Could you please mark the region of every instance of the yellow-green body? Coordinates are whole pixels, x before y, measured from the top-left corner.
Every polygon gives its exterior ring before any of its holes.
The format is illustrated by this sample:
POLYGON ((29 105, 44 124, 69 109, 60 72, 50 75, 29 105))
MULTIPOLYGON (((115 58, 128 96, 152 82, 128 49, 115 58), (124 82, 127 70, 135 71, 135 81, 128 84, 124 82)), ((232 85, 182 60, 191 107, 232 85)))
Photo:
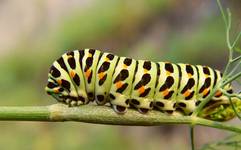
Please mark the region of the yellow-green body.
MULTIPOLYGON (((137 60, 125 57, 121 57, 108 53, 104 53, 100 51, 91 49, 87 49, 83 50, 76 50, 65 53, 57 60, 53 63, 48 76, 48 83, 46 90, 50 95, 54 96, 57 100, 65 103, 71 106, 76 106, 89 103, 91 101, 95 100, 98 105, 103 105, 109 102, 117 113, 125 113, 129 107, 135 107, 140 113, 146 113, 150 110, 155 108, 163 112, 171 113, 176 112, 186 115, 190 115, 199 104, 201 99, 205 98, 222 78, 219 71, 206 66, 185 64, 181 63, 175 64, 167 62, 155 62, 144 60, 137 60)), ((222 115, 226 112, 231 112, 226 108, 230 107, 229 101, 218 88, 218 91, 205 108, 202 115, 213 120, 217 119, 218 113, 215 111, 220 109, 225 110, 220 114, 222 115), (223 107, 224 102, 227 107, 223 107)), ((232 92, 230 85, 226 85, 223 90, 228 92, 232 92)), ((235 104, 240 108, 240 103, 236 100, 235 104)))

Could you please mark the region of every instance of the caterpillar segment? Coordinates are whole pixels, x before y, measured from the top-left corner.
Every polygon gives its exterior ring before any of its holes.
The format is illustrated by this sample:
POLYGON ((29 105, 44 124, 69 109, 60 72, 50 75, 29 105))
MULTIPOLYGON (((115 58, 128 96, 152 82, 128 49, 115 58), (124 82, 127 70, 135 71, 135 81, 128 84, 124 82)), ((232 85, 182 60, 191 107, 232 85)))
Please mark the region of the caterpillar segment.
POLYGON ((95 87, 95 100, 98 105, 103 105, 107 103, 108 101, 109 93, 111 86, 112 77, 119 57, 115 55, 108 53, 103 53, 98 63, 96 76, 95 87))
POLYGON ((196 96, 196 91, 198 83, 198 76, 195 67, 189 64, 185 64, 179 63, 178 66, 180 71, 179 84, 178 90, 176 98, 176 103, 177 107, 184 111, 185 114, 189 114, 192 113, 195 108, 195 104, 197 99, 196 96))
POLYGON ((91 49, 85 49, 87 50, 83 50, 79 51, 80 55, 79 60, 83 74, 84 77, 85 87, 89 102, 90 101, 94 101, 95 97, 94 92, 95 94, 95 86, 96 74, 96 70, 99 59, 101 55, 101 52, 97 50, 91 49))
POLYGON ((154 97, 155 103, 155 107, 159 109, 160 110, 170 113, 172 113, 174 110, 175 112, 176 98, 179 82, 179 72, 178 67, 176 64, 172 64, 168 62, 158 62, 157 65, 158 66, 157 71, 157 79, 155 93, 154 97))
MULTIPOLYGON (((157 63, 145 60, 137 60, 125 57, 121 57, 108 53, 104 53, 100 51, 92 49, 86 49, 84 50, 76 50, 67 52, 54 62, 50 69, 48 76, 48 83, 45 89, 48 94, 51 95, 59 101, 67 104, 70 106, 75 106, 89 103, 89 101, 95 101, 99 106, 108 103, 113 107, 114 111, 120 114, 124 114, 130 106, 134 107, 141 113, 146 113, 151 109, 156 108, 161 111, 169 113, 176 113, 184 115, 190 115, 203 99, 209 95, 211 91, 223 77, 219 71, 206 66, 185 64, 181 63, 175 64, 167 62, 159 62, 157 63)), ((210 102, 205 106, 207 114, 201 114, 212 119, 208 114, 212 114, 209 108, 221 108, 223 104, 229 104, 228 98, 222 94, 221 90, 218 90, 212 98, 210 102)), ((229 84, 222 89, 230 93, 232 93, 231 85, 229 84)))
POLYGON ((217 78, 217 75, 221 73, 207 66, 205 66, 197 65, 196 67, 198 74, 198 83, 196 93, 196 97, 197 101, 196 102, 196 106, 200 104, 201 100, 202 99, 206 98, 210 93, 212 89, 216 86, 217 82, 222 78, 217 78))
MULTIPOLYGON (((85 82, 82 70, 81 65, 79 60, 82 59, 81 51, 75 50, 74 51, 70 51, 62 55, 62 58, 64 62, 62 65, 63 68, 67 68, 67 71, 71 80, 71 82, 76 91, 78 96, 77 95, 76 99, 69 102, 69 105, 74 106, 83 104, 87 104, 89 100, 87 96, 85 85, 85 82), (65 67, 64 65, 65 63, 65 67)), ((60 64, 63 62, 59 61, 60 64)))
POLYGON ((149 110, 153 108, 154 104, 154 96, 156 81, 157 70, 157 66, 156 63, 149 61, 139 60, 136 62, 138 62, 136 66, 137 68, 134 76, 134 80, 132 88, 131 97, 131 104, 141 113, 147 113, 148 111, 149 110))
POLYGON ((131 98, 132 82, 133 82, 136 65, 136 60, 129 58, 124 57, 120 57, 116 67, 115 71, 113 75, 111 87, 109 95, 110 102, 114 110, 118 113, 122 114, 126 112, 130 102, 131 98))

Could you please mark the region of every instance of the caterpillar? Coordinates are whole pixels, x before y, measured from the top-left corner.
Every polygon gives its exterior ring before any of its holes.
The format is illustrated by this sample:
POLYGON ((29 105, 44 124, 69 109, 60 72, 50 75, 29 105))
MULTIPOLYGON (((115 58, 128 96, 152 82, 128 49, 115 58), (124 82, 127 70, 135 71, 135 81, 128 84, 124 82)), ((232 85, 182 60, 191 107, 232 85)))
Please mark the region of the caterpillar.
MULTIPOLYGON (((124 114, 129 107, 134 107, 141 113, 145 114, 146 113, 154 108, 166 113, 179 112, 184 115, 190 115, 200 103, 202 98, 207 97, 215 86, 221 79, 222 75, 220 71, 211 68, 207 66, 184 64, 185 63, 154 62, 147 60, 137 60, 126 57, 121 57, 108 53, 93 49, 84 49, 82 50, 78 50, 68 51, 55 61, 50 68, 48 75, 48 82, 45 89, 48 94, 51 95, 60 102, 64 103, 70 106, 79 106, 94 101, 99 105, 110 104, 118 114, 124 114)), ((227 99, 219 88, 208 105, 214 105, 227 99)), ((230 83, 222 89, 229 93, 233 92, 230 83)))

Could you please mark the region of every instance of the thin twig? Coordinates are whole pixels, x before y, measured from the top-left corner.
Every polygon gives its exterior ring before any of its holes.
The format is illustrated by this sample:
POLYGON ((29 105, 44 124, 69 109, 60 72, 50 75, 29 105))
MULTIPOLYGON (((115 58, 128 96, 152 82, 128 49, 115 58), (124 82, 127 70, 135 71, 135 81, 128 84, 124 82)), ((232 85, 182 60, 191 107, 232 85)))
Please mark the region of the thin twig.
POLYGON ((194 127, 192 124, 190 127, 190 136, 191 146, 192 150, 195 150, 195 146, 194 137, 194 127))
POLYGON ((219 84, 221 81, 214 87, 214 88, 207 97, 203 99, 199 99, 201 102, 198 106, 194 111, 191 116, 198 116, 198 115, 204 107, 211 99, 215 94, 217 90, 218 88, 219 90, 219 84))
MULTIPOLYGON (((229 77, 233 75, 237 70, 238 69, 240 69, 241 67, 241 60, 236 64, 235 65, 232 69, 228 74, 227 77, 229 77)), ((241 57, 240 56, 240 58, 241 58, 241 57)))
POLYGON ((241 35, 241 32, 239 32, 234 41, 232 45, 232 48, 234 48, 239 39, 241 35))
POLYGON ((220 0, 217 0, 217 3, 219 7, 221 13, 225 24, 225 26, 227 26, 227 22, 226 17, 223 10, 222 6, 220 2, 220 0))
POLYGON ((236 74, 232 76, 232 77, 225 80, 220 87, 222 88, 229 83, 230 83, 240 77, 241 77, 241 72, 240 72, 236 74))
POLYGON ((232 63, 237 61, 241 59, 241 55, 237 57, 232 60, 232 63))

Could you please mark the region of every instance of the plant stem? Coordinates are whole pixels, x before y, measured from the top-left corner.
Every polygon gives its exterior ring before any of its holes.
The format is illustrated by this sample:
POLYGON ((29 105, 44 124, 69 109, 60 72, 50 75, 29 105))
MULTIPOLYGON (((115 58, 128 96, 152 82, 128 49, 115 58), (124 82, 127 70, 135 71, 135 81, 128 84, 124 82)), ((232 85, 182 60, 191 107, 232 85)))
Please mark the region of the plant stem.
POLYGON ((200 99, 201 103, 199 105, 194 111, 192 114, 192 116, 198 116, 198 115, 206 104, 208 103, 215 94, 218 88, 219 88, 219 84, 215 86, 214 89, 212 89, 211 93, 205 98, 204 99, 200 99))
POLYGON ((220 0, 217 0, 217 3, 219 7, 221 13, 226 27, 228 23, 227 24, 226 16, 223 10, 222 6, 220 2, 220 0))
POLYGON ((232 48, 234 48, 239 39, 241 35, 241 32, 239 32, 234 41, 232 45, 232 48))
POLYGON ((130 109, 124 115, 116 114, 110 107, 106 106, 85 105, 78 107, 69 107, 63 104, 55 104, 48 106, 32 106, 14 107, 0 106, 0 120, 17 121, 15 120, 28 121, 42 121, 53 122, 72 121, 76 121, 90 123, 104 124, 119 125, 142 126, 157 126, 165 124, 180 124, 199 125, 211 127, 241 133, 241 128, 230 125, 223 123, 209 120, 193 116, 180 116, 168 115, 154 110, 145 115, 138 112, 138 111, 130 109))
POLYGON ((239 55, 239 56, 233 59, 232 62, 232 63, 237 61, 240 60, 241 60, 241 55, 239 55))
POLYGON ((190 134, 191 146, 192 150, 195 150, 194 137, 194 126, 192 124, 190 127, 190 134))
MULTIPOLYGON (((227 77, 229 77, 233 75, 237 70, 237 69, 241 68, 241 60, 236 64, 235 65, 232 69, 228 74, 227 77)), ((240 56, 240 58, 241 58, 241 57, 240 56)))
POLYGON ((227 79, 222 83, 221 88, 223 88, 226 84, 230 83, 240 77, 241 77, 241 72, 238 72, 238 73, 234 75, 230 78, 227 79))

